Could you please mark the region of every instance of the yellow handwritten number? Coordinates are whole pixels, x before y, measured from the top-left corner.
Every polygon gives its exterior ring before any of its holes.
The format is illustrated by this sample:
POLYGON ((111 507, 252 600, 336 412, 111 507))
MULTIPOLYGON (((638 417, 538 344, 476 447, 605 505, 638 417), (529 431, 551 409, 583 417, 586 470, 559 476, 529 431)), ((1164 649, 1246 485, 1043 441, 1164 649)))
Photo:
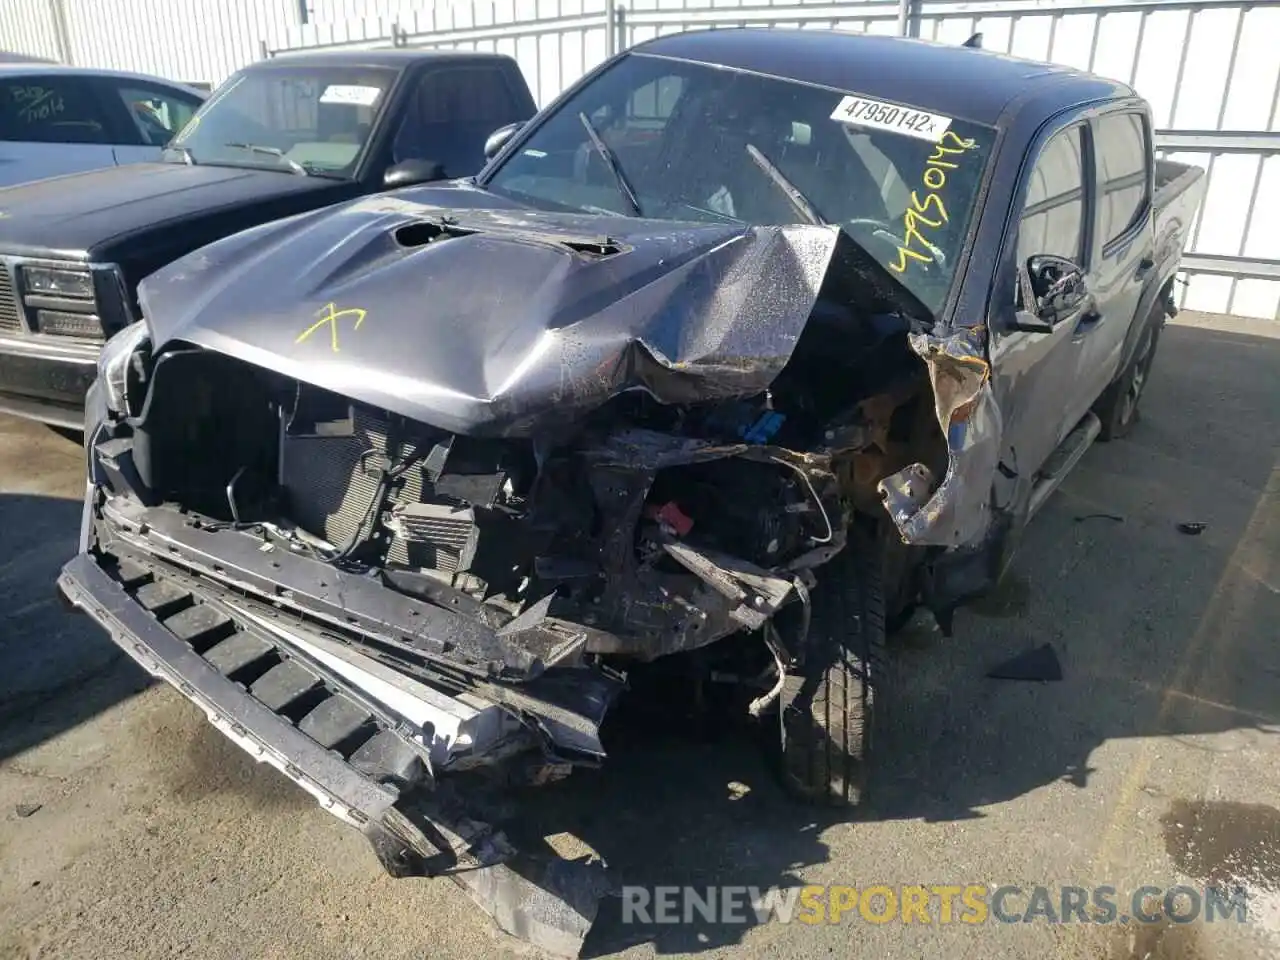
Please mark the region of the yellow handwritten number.
POLYGON ((897 261, 888 264, 889 269, 898 273, 905 272, 909 259, 927 264, 934 262, 935 247, 921 226, 937 230, 950 221, 942 194, 947 182, 947 170, 956 170, 960 164, 949 161, 947 157, 960 155, 976 146, 974 139, 962 139, 952 131, 946 131, 927 160, 922 175, 922 184, 928 191, 922 200, 915 190, 910 193, 910 203, 903 217, 904 238, 897 251, 897 261), (944 144, 949 140, 956 145, 950 148, 944 144))
POLYGON ((365 319, 367 311, 360 308, 349 308, 338 310, 334 302, 329 302, 326 306, 317 311, 317 321, 301 333, 294 342, 299 345, 305 341, 314 333, 327 325, 330 330, 330 339, 333 352, 339 352, 338 333, 339 320, 346 318, 354 318, 353 330, 358 330, 365 319))

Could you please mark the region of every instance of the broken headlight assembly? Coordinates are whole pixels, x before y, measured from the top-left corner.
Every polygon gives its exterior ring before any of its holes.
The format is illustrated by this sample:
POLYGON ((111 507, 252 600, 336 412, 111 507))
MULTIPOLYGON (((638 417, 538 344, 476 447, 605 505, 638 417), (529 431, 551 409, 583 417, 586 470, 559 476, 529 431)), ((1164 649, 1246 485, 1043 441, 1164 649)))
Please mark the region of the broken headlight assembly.
POLYGON ((97 370, 108 408, 116 416, 132 416, 138 413, 129 403, 130 387, 142 372, 149 346, 149 333, 145 321, 137 321, 121 330, 107 341, 100 353, 97 364, 97 370))

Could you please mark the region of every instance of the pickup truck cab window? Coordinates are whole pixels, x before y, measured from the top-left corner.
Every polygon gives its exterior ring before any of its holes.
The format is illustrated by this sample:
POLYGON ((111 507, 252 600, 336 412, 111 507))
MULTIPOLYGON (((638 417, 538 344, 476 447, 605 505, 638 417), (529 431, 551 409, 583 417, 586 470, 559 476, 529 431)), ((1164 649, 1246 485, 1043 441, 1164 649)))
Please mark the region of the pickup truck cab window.
POLYGON ((933 311, 940 309, 948 294, 995 131, 954 117, 935 140, 832 118, 854 92, 645 54, 622 57, 543 121, 484 181, 485 188, 542 209, 621 214, 676 221, 731 221, 770 225, 807 222, 792 196, 796 192, 822 222, 839 225, 933 311), (623 185, 594 138, 615 158, 623 185))
POLYGON ((396 74, 393 70, 375 67, 303 66, 250 70, 233 79, 207 101, 170 144, 186 152, 188 160, 201 164, 248 167, 348 179, 353 176, 396 74))
POLYGON ((0 139, 11 141, 80 144, 104 144, 112 142, 110 118, 82 77, 68 76, 23 76, 5 79, 0 84, 0 139))
POLYGON ((1147 145, 1145 125, 1141 115, 1133 112, 1105 114, 1094 122, 1096 152, 1099 171, 1099 231, 1104 247, 1127 232, 1144 214, 1149 192, 1148 163, 1149 150, 1147 145))
POLYGON ((164 146, 178 131, 182 129, 200 107, 202 101, 193 97, 183 97, 174 92, 151 86, 133 83, 113 84, 114 92, 120 99, 137 131, 137 143, 150 146, 164 146))
POLYGON ((446 177, 459 177, 477 170, 484 165, 483 144, 488 133, 527 116, 522 100, 512 88, 501 66, 475 66, 441 68, 428 71, 421 78, 392 144, 393 163, 399 163, 409 158, 439 162, 446 177))
POLYGON ((1085 204, 1086 198, 1081 126, 1074 126, 1056 134, 1047 142, 1036 160, 1028 178, 1025 204, 1018 228, 1017 249, 1019 270, 1024 267, 1030 257, 1037 255, 1055 255, 1084 266, 1085 204))

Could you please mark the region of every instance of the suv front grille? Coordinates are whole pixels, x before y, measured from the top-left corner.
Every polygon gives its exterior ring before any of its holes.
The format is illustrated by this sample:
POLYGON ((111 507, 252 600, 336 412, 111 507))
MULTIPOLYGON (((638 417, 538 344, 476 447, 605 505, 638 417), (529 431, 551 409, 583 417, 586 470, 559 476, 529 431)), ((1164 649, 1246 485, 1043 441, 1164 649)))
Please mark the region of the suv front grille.
POLYGON ((0 333, 12 333, 22 331, 24 327, 20 318, 18 305, 14 293, 10 271, 7 265, 0 263, 0 333))

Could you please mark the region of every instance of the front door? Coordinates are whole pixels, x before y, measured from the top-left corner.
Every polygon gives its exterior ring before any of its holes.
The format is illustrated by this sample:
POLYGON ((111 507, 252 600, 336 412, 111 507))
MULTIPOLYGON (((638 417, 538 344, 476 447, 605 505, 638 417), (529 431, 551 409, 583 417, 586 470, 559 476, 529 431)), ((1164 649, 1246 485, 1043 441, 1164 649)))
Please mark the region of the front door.
POLYGON ((1027 302, 1020 279, 1030 258, 1037 255, 1052 255, 1068 259, 1088 272, 1091 199, 1087 176, 1090 167, 1086 127, 1082 121, 1063 127, 1042 140, 1035 159, 1024 175, 1022 213, 1007 242, 1014 246, 1014 270, 1001 271, 989 310, 991 337, 990 352, 997 401, 1004 416, 1001 463, 1029 482, 1079 417, 1073 419, 1081 345, 1077 319, 1065 320, 1044 333, 1017 329, 1019 318, 1030 319, 1035 305, 1027 302))

